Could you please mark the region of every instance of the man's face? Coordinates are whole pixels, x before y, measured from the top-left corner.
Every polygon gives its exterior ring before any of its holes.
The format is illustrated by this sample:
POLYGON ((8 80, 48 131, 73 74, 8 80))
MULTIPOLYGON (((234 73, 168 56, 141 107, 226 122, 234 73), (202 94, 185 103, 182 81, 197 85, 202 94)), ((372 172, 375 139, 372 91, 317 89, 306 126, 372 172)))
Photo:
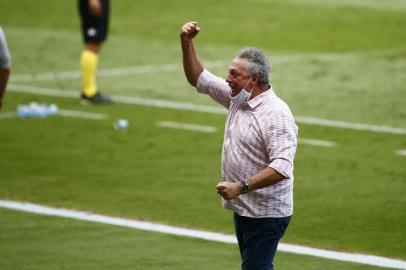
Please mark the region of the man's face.
POLYGON ((247 68, 248 70, 248 63, 246 59, 235 58, 231 64, 229 68, 228 77, 227 75, 226 81, 232 90, 231 96, 236 96, 243 88, 247 86, 247 82, 248 82, 250 78, 247 68))

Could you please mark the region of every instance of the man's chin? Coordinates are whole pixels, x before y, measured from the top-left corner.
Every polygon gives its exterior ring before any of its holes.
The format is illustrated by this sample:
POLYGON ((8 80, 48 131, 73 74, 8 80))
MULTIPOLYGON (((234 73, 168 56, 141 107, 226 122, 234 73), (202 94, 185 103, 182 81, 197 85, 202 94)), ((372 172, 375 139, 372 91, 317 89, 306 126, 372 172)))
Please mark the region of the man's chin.
POLYGON ((232 89, 231 93, 231 97, 233 97, 237 95, 238 93, 238 91, 233 89, 232 89))

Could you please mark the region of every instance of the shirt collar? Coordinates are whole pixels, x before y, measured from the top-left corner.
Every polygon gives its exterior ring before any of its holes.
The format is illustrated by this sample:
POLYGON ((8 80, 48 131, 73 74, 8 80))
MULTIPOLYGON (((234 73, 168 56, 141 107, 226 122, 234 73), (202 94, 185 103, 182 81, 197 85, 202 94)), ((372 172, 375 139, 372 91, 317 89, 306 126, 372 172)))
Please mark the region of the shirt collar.
POLYGON ((252 109, 253 109, 259 105, 262 104, 265 99, 269 96, 274 95, 274 90, 273 92, 272 84, 269 89, 263 92, 247 102, 247 105, 252 109))

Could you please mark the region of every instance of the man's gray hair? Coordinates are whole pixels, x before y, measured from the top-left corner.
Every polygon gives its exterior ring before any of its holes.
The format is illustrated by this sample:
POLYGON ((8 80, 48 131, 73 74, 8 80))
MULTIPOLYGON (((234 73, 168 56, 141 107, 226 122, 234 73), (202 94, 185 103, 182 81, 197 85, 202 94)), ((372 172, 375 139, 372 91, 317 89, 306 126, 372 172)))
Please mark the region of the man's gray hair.
POLYGON ((261 50, 251 47, 247 47, 249 48, 244 48, 238 53, 236 57, 242 59, 247 59, 248 63, 248 72, 252 75, 256 75, 260 78, 258 84, 261 86, 269 85, 269 75, 271 71, 271 65, 269 61, 265 55, 261 50))

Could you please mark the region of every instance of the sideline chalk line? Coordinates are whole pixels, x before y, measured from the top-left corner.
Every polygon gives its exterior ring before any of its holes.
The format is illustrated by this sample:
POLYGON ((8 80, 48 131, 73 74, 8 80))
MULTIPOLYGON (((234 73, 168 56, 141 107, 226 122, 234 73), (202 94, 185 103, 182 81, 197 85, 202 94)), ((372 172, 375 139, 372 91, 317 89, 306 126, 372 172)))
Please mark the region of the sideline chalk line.
MULTIPOLYGON (((225 108, 198 104, 172 101, 153 99, 148 99, 129 96, 112 96, 112 100, 117 103, 121 103, 135 105, 156 107, 163 108, 181 110, 220 114, 226 114, 227 112, 225 108)), ((401 128, 382 125, 375 125, 342 121, 300 116, 295 116, 295 120, 297 123, 322 126, 368 131, 393 134, 406 135, 406 128, 401 128)), ((8 91, 13 92, 35 94, 50 96, 74 98, 79 99, 79 95, 77 91, 67 90, 63 90, 15 84, 10 84, 8 87, 8 91)))
POLYGON ((158 127, 166 128, 170 128, 186 130, 202 132, 211 133, 213 133, 217 131, 217 128, 213 126, 198 125, 189 123, 184 123, 169 121, 158 121, 157 124, 158 127))
MULTIPOLYGON (((217 128, 213 126, 200 125, 189 123, 185 123, 170 121, 159 121, 155 124, 159 127, 166 128, 180 129, 183 130, 194 131, 210 133, 214 133, 217 132, 217 128)), ((338 144, 336 142, 316 139, 303 138, 299 138, 298 141, 299 144, 326 147, 334 147, 338 144)))
MULTIPOLYGON (((99 113, 76 111, 63 109, 59 109, 57 113, 56 114, 51 116, 52 117, 60 115, 60 116, 78 118, 88 119, 95 120, 103 120, 108 118, 108 114, 99 113)), ((0 114, 0 120, 3 119, 17 118, 18 116, 17 112, 5 112, 0 114)), ((41 118, 43 117, 38 117, 41 118)))
POLYGON ((396 150, 395 153, 396 154, 400 156, 406 156, 406 149, 402 149, 400 150, 396 150))
MULTIPOLYGON (((236 236, 206 231, 188 229, 172 226, 142 221, 132 220, 107 216, 80 211, 49 207, 31 203, 5 200, 0 200, 0 208, 8 209, 50 216, 54 216, 86 221, 112 225, 136 229, 163 233, 180 236, 189 237, 224 243, 233 244, 237 244, 236 236)), ((406 269, 406 261, 399 260, 376 256, 340 252, 325 250, 290 244, 280 243, 278 247, 278 251, 318 257, 329 259, 370 265, 396 269, 406 269)))
POLYGON ((321 140, 317 139, 302 138, 298 138, 298 143, 301 144, 317 146, 326 147, 333 147, 337 146, 337 143, 332 141, 321 140))

